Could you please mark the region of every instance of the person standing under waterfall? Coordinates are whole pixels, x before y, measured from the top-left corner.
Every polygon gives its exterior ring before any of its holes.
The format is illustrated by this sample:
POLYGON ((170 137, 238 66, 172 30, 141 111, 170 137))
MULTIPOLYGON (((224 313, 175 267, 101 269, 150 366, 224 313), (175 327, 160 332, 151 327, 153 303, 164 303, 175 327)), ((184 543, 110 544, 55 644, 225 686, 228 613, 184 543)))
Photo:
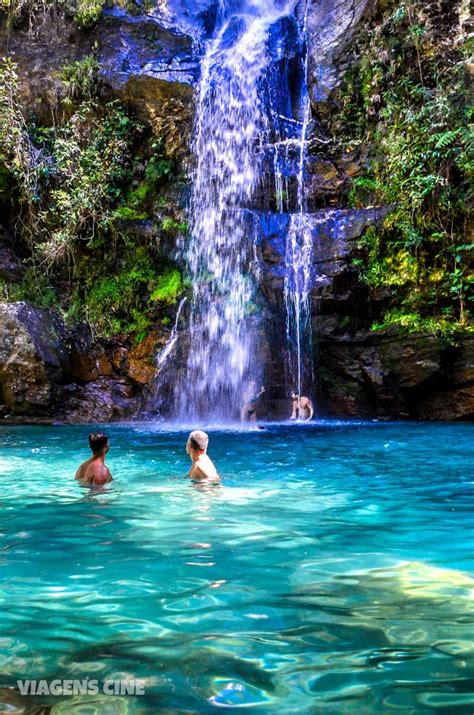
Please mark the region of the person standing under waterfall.
POLYGON ((290 418, 292 420, 298 420, 307 421, 311 420, 314 414, 314 410, 312 400, 306 396, 302 396, 298 395, 294 392, 292 392, 292 414, 290 418))
POLYGON ((248 382, 248 383, 243 395, 243 405, 241 409, 241 422, 256 422, 257 416, 257 406, 261 395, 265 392, 265 388, 262 386, 259 392, 256 391, 256 382, 252 380, 248 382))

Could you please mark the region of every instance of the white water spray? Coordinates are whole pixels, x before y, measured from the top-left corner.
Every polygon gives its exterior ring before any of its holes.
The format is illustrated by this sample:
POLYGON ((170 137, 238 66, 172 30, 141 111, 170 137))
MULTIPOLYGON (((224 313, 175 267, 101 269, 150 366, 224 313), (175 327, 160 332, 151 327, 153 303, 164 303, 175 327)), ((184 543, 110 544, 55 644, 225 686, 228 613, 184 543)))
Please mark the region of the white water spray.
MULTIPOLYGON (((292 383, 292 387, 300 395, 311 390, 313 379, 311 313, 310 293, 311 287, 311 272, 313 245, 313 236, 311 223, 308 217, 305 197, 304 170, 307 153, 307 135, 311 114, 311 108, 308 90, 308 53, 306 48, 302 59, 303 67, 303 76, 300 100, 300 112, 301 116, 297 138, 283 142, 286 166, 289 162, 289 147, 296 148, 297 163, 296 212, 290 215, 290 224, 286 239, 284 293, 286 312, 286 330, 288 354, 288 378, 292 383)), ((308 4, 306 4, 301 31, 305 42, 307 37, 307 14, 308 4)), ((281 172, 274 177, 277 193, 282 184, 281 172)), ((282 211, 283 205, 281 201, 277 207, 282 211)))
POLYGON ((260 173, 260 147, 268 127, 262 92, 265 72, 271 62, 267 46, 271 25, 294 10, 295 0, 243 0, 237 12, 229 10, 225 0, 221 0, 219 7, 218 29, 214 39, 209 42, 201 66, 201 78, 196 104, 193 150, 196 158, 190 208, 190 238, 186 256, 194 291, 190 313, 190 342, 184 382, 176 388, 175 407, 180 419, 212 415, 230 420, 240 409, 244 382, 250 378, 259 379, 259 360, 255 354, 247 319, 255 286, 248 268, 253 254, 248 223, 242 209, 250 205, 260 173))
POLYGON ((180 302, 176 315, 175 321, 169 338, 163 349, 159 353, 156 360, 156 365, 158 370, 161 370, 167 362, 173 351, 178 339, 178 329, 179 321, 184 305, 187 299, 185 296, 180 302))

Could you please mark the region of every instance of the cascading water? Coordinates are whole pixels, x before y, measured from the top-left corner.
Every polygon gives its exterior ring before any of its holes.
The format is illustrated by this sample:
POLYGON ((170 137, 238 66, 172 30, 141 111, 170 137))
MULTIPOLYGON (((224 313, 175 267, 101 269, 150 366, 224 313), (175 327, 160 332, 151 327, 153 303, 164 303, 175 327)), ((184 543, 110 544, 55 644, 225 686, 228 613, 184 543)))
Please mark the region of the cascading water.
POLYGON ((291 123, 294 136, 282 139, 275 144, 274 151, 275 190, 277 199, 277 207, 280 212, 284 211, 285 201, 288 210, 290 204, 289 197, 288 168, 291 162, 296 169, 295 211, 290 214, 290 224, 286 238, 285 261, 284 296, 286 312, 287 370, 287 380, 298 395, 311 394, 313 385, 313 376, 311 314, 310 293, 313 277, 311 272, 313 245, 313 226, 308 216, 305 197, 304 172, 307 153, 307 133, 311 115, 311 108, 308 90, 308 56, 306 44, 307 30, 307 15, 308 3, 304 6, 303 19, 300 30, 304 46, 300 63, 301 85, 299 93, 298 117, 291 123))
POLYGON ((268 49, 270 26, 295 9, 295 0, 248 0, 229 4, 220 0, 216 36, 208 43, 201 67, 201 77, 196 106, 193 149, 196 158, 190 207, 190 240, 185 254, 194 291, 190 312, 190 342, 184 381, 176 387, 175 410, 180 419, 211 416, 228 420, 238 414, 242 398, 243 384, 248 378, 259 379, 260 366, 255 355, 247 319, 248 308, 254 292, 254 283, 249 271, 252 249, 244 207, 249 205, 259 177, 259 149, 268 129, 268 119, 264 104, 262 87, 271 58, 268 49))
POLYGON ((169 339, 164 347, 157 356, 156 362, 156 366, 158 370, 162 369, 169 359, 172 354, 178 339, 178 328, 179 322, 183 308, 187 300, 186 296, 180 302, 176 315, 175 321, 169 339))

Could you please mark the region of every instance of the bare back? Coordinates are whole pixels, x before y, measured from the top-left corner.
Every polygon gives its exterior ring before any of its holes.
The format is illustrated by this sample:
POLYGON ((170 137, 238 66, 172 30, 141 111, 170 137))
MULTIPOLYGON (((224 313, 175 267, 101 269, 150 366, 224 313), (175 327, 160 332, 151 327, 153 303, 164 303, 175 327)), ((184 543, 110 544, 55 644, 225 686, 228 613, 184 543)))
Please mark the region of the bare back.
POLYGON ((211 460, 206 454, 201 454, 194 463, 189 473, 190 478, 194 480, 201 480, 220 481, 215 466, 211 460))
POLYGON ((314 412, 313 405, 311 399, 305 396, 293 398, 292 402, 293 406, 292 419, 308 420, 312 419, 314 412))
POLYGON ((92 457, 84 462, 78 469, 75 476, 75 479, 86 485, 92 485, 99 486, 112 481, 112 477, 110 471, 100 459, 92 457))

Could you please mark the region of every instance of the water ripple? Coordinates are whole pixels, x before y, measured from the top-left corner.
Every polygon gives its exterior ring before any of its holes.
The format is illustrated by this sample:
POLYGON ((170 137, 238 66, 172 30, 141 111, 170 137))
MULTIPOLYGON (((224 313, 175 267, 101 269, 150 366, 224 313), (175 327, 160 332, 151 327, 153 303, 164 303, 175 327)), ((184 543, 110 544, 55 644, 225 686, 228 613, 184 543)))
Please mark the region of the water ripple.
POLYGON ((338 425, 332 429, 326 424, 301 428, 272 427, 264 433, 246 433, 244 450, 239 431, 211 433, 211 452, 225 477, 219 489, 195 490, 183 476, 187 467, 183 433, 157 432, 119 426, 112 428, 110 462, 116 480, 105 492, 92 495, 74 483, 73 468, 85 455, 87 428, 2 428, 1 472, 3 481, 0 556, 3 578, 0 593, 0 710, 12 712, 96 713, 207 713, 219 708, 243 707, 261 713, 379 715, 384 712, 472 714, 474 663, 474 630, 472 560, 472 486, 469 469, 474 455, 470 427, 462 425, 338 425), (139 697, 28 698, 26 704, 14 687, 26 675, 37 678, 136 677, 146 681, 146 695, 139 697), (67 442, 68 454, 58 447, 67 442))

